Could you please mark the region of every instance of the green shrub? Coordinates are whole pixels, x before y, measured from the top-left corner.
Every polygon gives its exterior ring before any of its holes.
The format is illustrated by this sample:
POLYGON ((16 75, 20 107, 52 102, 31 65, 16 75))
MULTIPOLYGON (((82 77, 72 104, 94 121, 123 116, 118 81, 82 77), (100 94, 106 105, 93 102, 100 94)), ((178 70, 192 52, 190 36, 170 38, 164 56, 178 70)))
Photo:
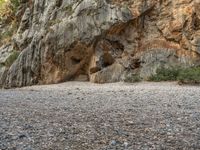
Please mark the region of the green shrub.
POLYGON ((20 4, 19 0, 10 0, 11 6, 13 11, 16 12, 16 11, 20 4))
POLYGON ((199 84, 200 82, 200 67, 192 67, 194 68, 189 68, 181 70, 177 79, 178 79, 179 83, 186 84, 199 84))
POLYGON ((157 82, 164 81, 177 81, 181 84, 199 84, 200 82, 200 67, 193 67, 191 68, 161 68, 157 70, 155 75, 151 76, 149 79, 149 81, 153 81, 157 82))
POLYGON ((179 73, 181 69, 179 68, 159 68, 158 70, 157 68, 156 74, 151 76, 149 79, 149 81, 153 81, 157 82, 162 81, 176 81, 179 75, 179 73))
POLYGON ((12 53, 7 59, 5 63, 6 66, 9 67, 13 64, 18 57, 19 56, 19 52, 17 51, 13 51, 12 53))
POLYGON ((130 75, 125 78, 124 82, 132 83, 139 82, 142 80, 140 76, 136 74, 131 75, 130 77, 130 75))

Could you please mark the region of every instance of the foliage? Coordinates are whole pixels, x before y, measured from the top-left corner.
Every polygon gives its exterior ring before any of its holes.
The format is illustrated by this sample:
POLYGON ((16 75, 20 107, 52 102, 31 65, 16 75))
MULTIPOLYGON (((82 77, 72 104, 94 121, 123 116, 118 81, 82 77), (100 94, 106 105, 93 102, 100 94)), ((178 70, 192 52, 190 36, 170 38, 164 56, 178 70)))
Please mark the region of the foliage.
POLYGON ((193 67, 191 68, 161 68, 157 70, 156 74, 150 77, 149 80, 150 81, 157 81, 155 82, 164 81, 177 81, 181 84, 199 84, 200 82, 200 67, 193 67))
POLYGON ((14 11, 16 12, 16 11, 20 4, 19 0, 10 0, 11 5, 14 11))
POLYGON ((131 83, 140 82, 142 80, 139 75, 135 74, 133 74, 128 76, 127 76, 124 81, 125 82, 131 83))
POLYGON ((178 78, 179 83, 184 84, 199 84, 200 82, 200 67, 194 67, 192 68, 188 68, 180 71, 178 78))
POLYGON ((5 20, 7 20, 11 22, 11 21, 15 19, 15 14, 17 10, 17 8, 18 8, 20 4, 19 0, 0 0, 0 21, 5 20))
POLYGON ((13 51, 11 55, 7 58, 5 65, 8 67, 10 67, 15 61, 18 57, 19 56, 19 52, 17 51, 13 51))
POLYGON ((18 24, 16 20, 17 20, 15 16, 16 11, 20 4, 19 0, 0 0, 0 24, 2 28, 1 27, 0 42, 0 47, 3 44, 8 43, 11 39, 12 35, 14 34, 17 29, 18 24))
POLYGON ((157 82, 162 81, 176 81, 178 76, 179 76, 179 73, 181 69, 179 68, 159 68, 158 70, 157 68, 156 74, 151 76, 149 79, 149 81, 153 81, 157 82))

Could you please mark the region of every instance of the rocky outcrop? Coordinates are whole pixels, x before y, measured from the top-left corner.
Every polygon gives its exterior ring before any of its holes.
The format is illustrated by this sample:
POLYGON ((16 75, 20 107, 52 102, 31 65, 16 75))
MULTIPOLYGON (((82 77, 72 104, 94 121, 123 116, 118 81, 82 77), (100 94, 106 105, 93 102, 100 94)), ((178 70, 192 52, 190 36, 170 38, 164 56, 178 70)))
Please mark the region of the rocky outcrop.
POLYGON ((17 15, 21 15, 20 23, 16 33, 13 36, 11 41, 8 46, 3 45, 0 49, 0 85, 7 88, 24 86, 36 84, 46 84, 62 82, 70 80, 88 80, 98 83, 113 82, 123 80, 128 74, 137 73, 144 79, 156 73, 157 68, 162 67, 171 67, 178 66, 187 67, 199 65, 200 43, 200 3, 196 0, 181 0, 177 1, 167 0, 101 0, 97 1, 91 0, 57 0, 53 1, 37 0, 23 0, 19 9, 17 15), (8 66, 5 62, 11 56, 12 60, 8 66), (17 57, 13 57, 14 53, 17 57))

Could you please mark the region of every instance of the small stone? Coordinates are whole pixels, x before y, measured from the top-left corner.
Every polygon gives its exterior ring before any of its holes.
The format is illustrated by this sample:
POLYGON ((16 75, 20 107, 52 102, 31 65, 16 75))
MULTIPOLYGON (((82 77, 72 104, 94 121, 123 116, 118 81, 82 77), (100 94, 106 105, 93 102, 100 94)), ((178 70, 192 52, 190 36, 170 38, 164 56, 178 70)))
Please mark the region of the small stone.
POLYGON ((177 118, 178 122, 179 121, 183 120, 181 118, 177 118))
POLYGON ((112 140, 111 143, 112 146, 114 146, 118 143, 114 140, 112 140))
POLYGON ((129 126, 130 125, 133 125, 135 123, 132 121, 128 121, 129 126))
POLYGON ((124 142, 124 147, 127 148, 128 146, 128 142, 124 142))

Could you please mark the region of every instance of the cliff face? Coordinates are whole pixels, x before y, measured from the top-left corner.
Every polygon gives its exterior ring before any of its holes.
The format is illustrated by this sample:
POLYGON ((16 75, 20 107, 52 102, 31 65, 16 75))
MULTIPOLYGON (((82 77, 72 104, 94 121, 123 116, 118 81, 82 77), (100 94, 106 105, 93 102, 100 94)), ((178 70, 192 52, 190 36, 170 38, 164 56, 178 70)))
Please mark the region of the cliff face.
MULTIPOLYGON (((20 23, 10 42, 2 45, 0 49, 0 85, 7 88, 24 86, 36 84, 43 84, 56 83, 71 80, 87 80, 98 83, 113 82, 122 80, 127 76, 131 74, 139 74, 144 80, 156 72, 157 68, 162 67, 175 67, 179 66, 184 67, 198 66, 200 62, 200 2, 197 0, 180 0, 176 1, 170 0, 47 0, 22 0, 18 12, 20 23), (9 61, 12 57, 13 61, 9 61)), ((3 32, 3 25, 0 31, 3 32)))

